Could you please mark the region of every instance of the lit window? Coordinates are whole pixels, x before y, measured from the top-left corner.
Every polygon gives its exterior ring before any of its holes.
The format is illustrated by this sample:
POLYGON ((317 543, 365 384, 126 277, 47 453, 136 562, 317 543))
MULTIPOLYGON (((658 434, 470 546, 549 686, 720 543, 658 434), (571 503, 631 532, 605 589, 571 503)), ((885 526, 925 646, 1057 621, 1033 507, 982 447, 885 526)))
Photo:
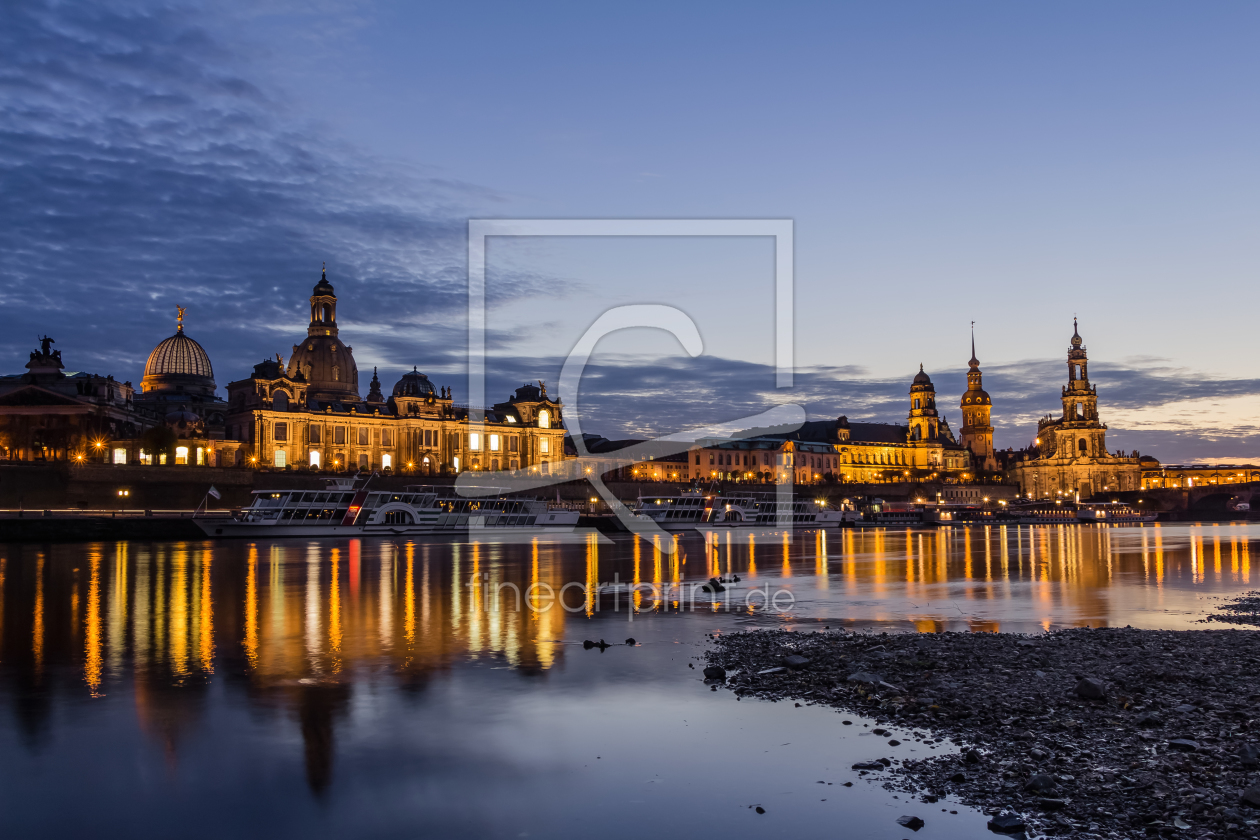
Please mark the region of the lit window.
POLYGON ((179 464, 188 465, 188 456, 189 452, 188 447, 177 447, 175 451, 175 462, 178 466, 179 464))
POLYGON ((460 461, 459 457, 453 457, 453 463, 454 471, 459 473, 460 467, 460 461))
POLYGON ((390 454, 382 454, 381 459, 382 457, 381 463, 382 469, 391 467, 392 462, 392 458, 390 454))
POLYGON ((127 464, 127 451, 123 448, 115 448, 113 451, 113 464, 127 464))
POLYGON ((205 450, 201 447, 196 447, 196 465, 205 465, 205 450))
POLYGON ((490 451, 498 452, 500 448, 500 436, 497 434, 489 434, 489 445, 490 451))
POLYGON ((550 428, 550 415, 548 410, 544 409, 539 412, 538 419, 538 424, 539 428, 550 428))
POLYGON ((278 468, 282 468, 287 466, 286 457, 286 450, 276 450, 274 454, 274 465, 278 468))
POLYGON ((316 468, 320 467, 321 461, 320 452, 312 450, 309 454, 309 460, 310 466, 316 468))
POLYGON ((476 451, 480 450, 480 433, 470 433, 469 438, 469 446, 470 450, 476 451))
POLYGON ((544 437, 540 442, 540 451, 545 454, 549 454, 549 439, 544 437))

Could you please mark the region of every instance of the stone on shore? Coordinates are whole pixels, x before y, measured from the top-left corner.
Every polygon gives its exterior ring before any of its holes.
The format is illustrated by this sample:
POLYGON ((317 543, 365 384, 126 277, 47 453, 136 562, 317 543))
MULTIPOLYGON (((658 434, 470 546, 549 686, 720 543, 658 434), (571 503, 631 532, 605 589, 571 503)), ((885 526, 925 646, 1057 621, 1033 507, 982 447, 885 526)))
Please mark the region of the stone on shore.
POLYGON ((916 832, 922 828, 926 823, 918 816, 906 815, 898 818, 897 823, 902 826, 916 832))
POLYGON ((1080 697, 1084 699, 1095 700, 1102 700, 1106 698, 1106 692, 1104 684, 1100 679, 1092 677, 1085 677, 1078 682, 1075 689, 1075 693, 1080 697))

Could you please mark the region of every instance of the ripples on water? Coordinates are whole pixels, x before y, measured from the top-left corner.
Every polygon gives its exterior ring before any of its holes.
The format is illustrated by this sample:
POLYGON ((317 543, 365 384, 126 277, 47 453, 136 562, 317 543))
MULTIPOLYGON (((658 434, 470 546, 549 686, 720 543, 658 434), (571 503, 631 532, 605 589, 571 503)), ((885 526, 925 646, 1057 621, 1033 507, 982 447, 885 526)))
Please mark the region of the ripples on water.
MULTIPOLYGON (((1115 528, 1061 526, 782 534, 679 538, 675 554, 651 542, 591 536, 578 545, 320 541, 0 545, 0 729, 0 825, 11 836, 59 836, 101 827, 129 835, 295 835, 314 830, 383 837, 427 833, 491 836, 639 836, 646 821, 689 830, 832 832, 837 818, 884 836, 905 802, 863 782, 842 789, 853 760, 927 752, 923 743, 890 749, 839 725, 831 710, 735 701, 727 692, 708 692, 687 664, 702 652, 704 635, 755 626, 846 627, 879 630, 1036 630, 1083 624, 1189 628, 1221 597, 1257 587, 1251 560, 1260 528, 1220 525, 1115 528), (668 584, 701 581, 715 575, 741 576, 722 603, 681 601, 668 584), (598 583, 639 584, 635 612, 598 583), (587 637, 619 644, 603 653, 579 645, 587 637), (548 590, 563 596, 566 607, 543 608, 548 590), (774 592, 789 610, 764 609, 774 592), (751 803, 764 804, 770 813, 752 818, 751 803)), ((984 821, 972 812, 937 819, 921 804, 930 837, 970 836, 984 821)))

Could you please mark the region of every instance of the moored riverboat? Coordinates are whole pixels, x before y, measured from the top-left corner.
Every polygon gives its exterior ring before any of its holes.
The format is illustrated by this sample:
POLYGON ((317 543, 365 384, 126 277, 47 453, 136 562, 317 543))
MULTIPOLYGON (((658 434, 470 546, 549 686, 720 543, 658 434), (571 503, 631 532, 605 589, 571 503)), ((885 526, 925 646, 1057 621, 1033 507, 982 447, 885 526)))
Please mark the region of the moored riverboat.
POLYGON ((747 493, 728 496, 706 495, 696 488, 674 495, 640 497, 631 507, 632 514, 649 520, 668 531, 739 529, 761 529, 781 527, 836 528, 855 522, 858 518, 856 511, 831 509, 821 502, 791 498, 781 503, 776 493, 747 493))
POLYGON ((578 522, 579 512, 553 509, 541 500, 515 497, 466 498, 455 495, 450 487, 409 486, 400 491, 369 489, 370 479, 340 478, 328 479, 323 490, 255 490, 252 504, 231 518, 205 518, 193 520, 210 537, 299 537, 414 536, 430 534, 571 532, 578 522))
POLYGON ((1098 504, 1083 505, 1076 512, 1078 520, 1084 523, 1103 524, 1127 524, 1153 522, 1157 519, 1157 514, 1139 510, 1123 503, 1104 503, 1098 504))

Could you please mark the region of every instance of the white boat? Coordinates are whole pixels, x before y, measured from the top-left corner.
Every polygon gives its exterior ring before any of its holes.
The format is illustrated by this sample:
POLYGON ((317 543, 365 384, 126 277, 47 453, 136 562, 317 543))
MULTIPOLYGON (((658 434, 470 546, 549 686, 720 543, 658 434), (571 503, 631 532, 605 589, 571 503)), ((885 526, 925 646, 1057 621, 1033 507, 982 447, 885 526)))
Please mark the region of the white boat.
POLYGON ((328 479, 323 490, 255 490, 253 503, 232 518, 200 518, 192 520, 209 536, 265 538, 314 537, 409 536, 435 534, 554 532, 571 532, 579 521, 578 511, 551 509, 546 502, 535 499, 505 497, 466 498, 453 495, 452 489, 410 485, 401 491, 368 489, 369 480, 328 479))

